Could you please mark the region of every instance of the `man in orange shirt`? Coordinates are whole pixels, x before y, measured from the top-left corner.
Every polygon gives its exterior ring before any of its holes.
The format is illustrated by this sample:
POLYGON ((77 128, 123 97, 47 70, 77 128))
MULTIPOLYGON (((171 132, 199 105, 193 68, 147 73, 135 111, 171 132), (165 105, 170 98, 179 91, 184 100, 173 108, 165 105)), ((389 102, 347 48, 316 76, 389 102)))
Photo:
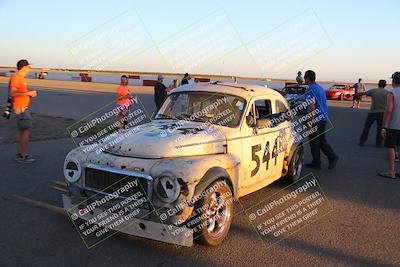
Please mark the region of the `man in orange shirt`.
POLYGON ((119 117, 119 123, 116 127, 125 129, 126 127, 129 114, 129 109, 132 103, 131 104, 131 99, 133 98, 129 91, 128 87, 129 79, 126 75, 122 75, 120 85, 117 87, 116 92, 116 98, 117 102, 118 110, 117 116, 119 117))
POLYGON ((17 153, 16 158, 17 162, 22 163, 32 163, 36 160, 26 152, 28 152, 28 144, 31 133, 32 124, 30 112, 29 113, 30 97, 37 97, 37 91, 28 91, 27 85, 24 79, 25 76, 30 72, 31 68, 27 60, 24 59, 17 62, 17 72, 10 78, 9 85, 12 107, 13 111, 16 115, 17 125, 17 153))

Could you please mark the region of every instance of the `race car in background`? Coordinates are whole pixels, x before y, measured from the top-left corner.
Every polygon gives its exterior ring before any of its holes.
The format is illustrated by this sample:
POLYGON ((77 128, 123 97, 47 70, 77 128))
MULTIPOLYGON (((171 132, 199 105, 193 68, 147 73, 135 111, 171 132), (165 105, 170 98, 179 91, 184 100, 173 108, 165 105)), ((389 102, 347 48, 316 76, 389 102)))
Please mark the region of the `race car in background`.
MULTIPOLYGON (((305 100, 305 93, 307 89, 308 88, 304 85, 300 85, 296 83, 286 83, 285 86, 280 92, 284 97, 287 101, 291 109, 293 109, 298 106, 302 105, 305 100)), ((307 112, 306 108, 299 110, 298 115, 303 115, 307 113, 307 112)))
POLYGON ((354 97, 355 92, 354 88, 351 85, 347 84, 337 84, 332 86, 327 90, 326 91, 326 95, 327 99, 332 100, 353 100, 353 95, 354 97))

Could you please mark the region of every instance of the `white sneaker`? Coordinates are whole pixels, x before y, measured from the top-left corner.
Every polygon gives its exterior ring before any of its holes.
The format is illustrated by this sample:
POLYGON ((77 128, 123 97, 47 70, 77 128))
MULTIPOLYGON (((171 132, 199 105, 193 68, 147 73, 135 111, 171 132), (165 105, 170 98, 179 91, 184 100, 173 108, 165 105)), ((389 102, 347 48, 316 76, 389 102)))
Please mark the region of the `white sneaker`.
POLYGON ((17 160, 18 163, 33 163, 37 160, 35 159, 30 155, 25 155, 25 157, 21 157, 18 159, 17 160))

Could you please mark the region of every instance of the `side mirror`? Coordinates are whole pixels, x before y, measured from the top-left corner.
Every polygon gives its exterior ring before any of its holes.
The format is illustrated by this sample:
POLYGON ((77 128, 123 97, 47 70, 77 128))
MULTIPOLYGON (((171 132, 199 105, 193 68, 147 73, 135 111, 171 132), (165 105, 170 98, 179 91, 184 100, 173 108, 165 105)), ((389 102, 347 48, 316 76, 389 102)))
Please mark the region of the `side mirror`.
POLYGON ((254 127, 255 125, 255 121, 253 116, 251 115, 247 115, 246 118, 246 124, 250 127, 254 127))
POLYGON ((257 120, 257 121, 256 125, 257 129, 270 128, 274 127, 271 120, 267 118, 263 118, 265 119, 261 119, 257 120))

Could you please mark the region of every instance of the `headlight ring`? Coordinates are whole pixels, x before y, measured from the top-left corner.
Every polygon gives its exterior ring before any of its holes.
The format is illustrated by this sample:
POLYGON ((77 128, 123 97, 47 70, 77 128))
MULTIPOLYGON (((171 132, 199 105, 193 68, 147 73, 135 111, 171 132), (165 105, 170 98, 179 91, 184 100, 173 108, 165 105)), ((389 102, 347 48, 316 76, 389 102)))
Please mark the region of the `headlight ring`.
POLYGON ((78 181, 81 176, 81 174, 82 172, 80 163, 76 160, 72 159, 67 159, 64 164, 64 175, 67 181, 71 183, 74 183, 78 181))
POLYGON ((154 182, 154 190, 157 197, 162 201, 166 203, 171 203, 175 201, 179 196, 181 191, 181 186, 178 181, 178 179, 173 177, 167 176, 163 176, 156 178, 154 182))

